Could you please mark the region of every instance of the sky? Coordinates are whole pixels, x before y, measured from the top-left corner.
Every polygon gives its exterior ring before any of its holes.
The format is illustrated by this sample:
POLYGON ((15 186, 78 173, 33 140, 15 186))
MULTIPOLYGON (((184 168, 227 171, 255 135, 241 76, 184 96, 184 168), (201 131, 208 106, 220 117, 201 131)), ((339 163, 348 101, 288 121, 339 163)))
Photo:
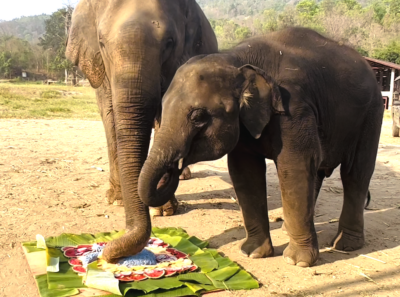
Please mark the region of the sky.
POLYGON ((0 0, 0 20, 11 20, 23 16, 27 16, 45 14, 50 14, 54 12, 59 9, 63 8, 66 4, 70 3, 74 5, 79 1, 76 0, 0 0))

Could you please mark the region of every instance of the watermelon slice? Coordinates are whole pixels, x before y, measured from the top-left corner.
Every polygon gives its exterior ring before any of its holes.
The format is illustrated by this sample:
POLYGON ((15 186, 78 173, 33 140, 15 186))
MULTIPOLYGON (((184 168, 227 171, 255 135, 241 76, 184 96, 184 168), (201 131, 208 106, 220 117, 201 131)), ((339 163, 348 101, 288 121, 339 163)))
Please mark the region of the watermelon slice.
POLYGON ((169 268, 167 268, 165 273, 165 277, 169 277, 174 275, 178 272, 176 270, 169 268))
POLYGON ((168 248, 165 250, 179 259, 182 258, 186 258, 187 256, 186 254, 175 249, 171 248, 168 248))
POLYGON ((143 274, 132 274, 130 277, 131 280, 134 281, 141 281, 147 279, 147 276, 143 274))
POLYGON ((133 281, 131 278, 131 276, 124 276, 120 275, 119 277, 115 277, 120 281, 125 282, 129 282, 133 281))
POLYGON ((84 267, 80 266, 76 266, 72 267, 73 271, 77 273, 86 273, 86 269, 84 267))
POLYGON ((65 252, 64 251, 71 249, 75 249, 77 247, 71 246, 65 246, 67 247, 63 247, 62 246, 61 251, 65 252))
POLYGON ((144 275, 151 279, 157 279, 163 277, 165 274, 165 270, 163 269, 156 269, 152 270, 146 270, 144 271, 144 275))
POLYGON ((89 245, 78 245, 77 247, 78 249, 83 248, 90 249, 91 250, 92 249, 92 245, 91 244, 89 245))
POLYGON ((77 248, 76 250, 78 254, 79 253, 83 254, 87 252, 91 251, 91 247, 90 249, 85 247, 81 248, 77 248))
POLYGON ((197 270, 198 268, 199 267, 195 265, 191 265, 193 266, 189 269, 189 272, 193 272, 197 270))
POLYGON ((68 258, 74 258, 81 255, 80 253, 76 253, 78 252, 74 249, 68 249, 64 251, 64 256, 68 258))
POLYGON ((77 258, 73 258, 68 261, 68 263, 72 266, 82 266, 82 262, 78 259, 77 258))

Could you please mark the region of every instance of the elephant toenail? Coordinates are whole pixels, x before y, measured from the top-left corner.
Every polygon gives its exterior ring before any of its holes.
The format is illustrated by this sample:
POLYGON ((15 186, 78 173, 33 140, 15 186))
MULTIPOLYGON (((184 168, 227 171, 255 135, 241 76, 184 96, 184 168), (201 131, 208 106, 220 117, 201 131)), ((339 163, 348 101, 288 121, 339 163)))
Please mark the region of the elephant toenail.
POLYGON ((296 264, 293 259, 292 259, 288 257, 284 257, 284 259, 286 262, 287 263, 291 265, 295 265, 296 264))
POLYGON ((310 267, 309 263, 305 262, 300 262, 296 264, 296 266, 303 267, 310 267))
POLYGON ((254 259, 261 258, 262 258, 261 254, 259 253, 252 253, 249 257, 254 259))

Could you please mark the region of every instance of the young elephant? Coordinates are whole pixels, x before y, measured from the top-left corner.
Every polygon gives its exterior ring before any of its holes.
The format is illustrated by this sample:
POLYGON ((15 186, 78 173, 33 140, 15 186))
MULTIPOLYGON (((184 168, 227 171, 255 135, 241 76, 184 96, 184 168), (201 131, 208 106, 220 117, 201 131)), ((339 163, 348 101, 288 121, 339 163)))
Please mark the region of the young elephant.
POLYGON ((364 225, 363 210, 371 177, 374 170, 383 115, 383 107, 381 94, 372 70, 366 61, 354 50, 328 39, 309 29, 292 28, 246 40, 230 51, 194 57, 178 70, 163 100, 162 122, 158 137, 142 170, 139 181, 139 195, 147 206, 162 206, 177 187, 179 174, 184 167, 197 162, 217 159, 228 153, 229 172, 243 213, 247 237, 241 248, 242 252, 253 258, 272 256, 274 252, 269 231, 266 185, 266 157, 275 161, 281 188, 285 225, 291 241, 282 256, 290 264, 306 267, 314 265, 318 258, 318 244, 313 219, 315 200, 324 178, 340 165, 341 174, 344 190, 344 202, 338 232, 332 241, 334 248, 342 250, 356 250, 364 245, 364 225), (157 190, 157 183, 166 172, 170 173, 170 180, 157 190))

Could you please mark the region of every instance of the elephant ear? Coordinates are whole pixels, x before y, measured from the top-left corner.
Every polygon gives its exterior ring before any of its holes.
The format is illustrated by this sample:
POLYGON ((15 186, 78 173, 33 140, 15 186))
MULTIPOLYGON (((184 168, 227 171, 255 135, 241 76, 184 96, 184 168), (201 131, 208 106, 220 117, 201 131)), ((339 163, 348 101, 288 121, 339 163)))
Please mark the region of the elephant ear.
POLYGON ((218 47, 217 40, 214 32, 209 22, 204 13, 198 4, 195 0, 186 0, 184 11, 186 20, 185 23, 185 40, 183 52, 183 57, 187 59, 196 55, 204 54, 208 54, 211 52, 218 52, 218 47))
POLYGON ((101 54, 97 34, 97 26, 95 20, 95 12, 89 0, 81 0, 75 9, 72 18, 72 22, 67 42, 66 57, 76 66, 78 66, 88 79, 93 88, 97 88, 102 85, 105 75, 105 68, 101 54))
POLYGON ((239 68, 240 76, 240 80, 244 82, 241 87, 241 94, 239 99, 240 107, 240 120, 254 138, 258 139, 261 135, 264 128, 268 124, 273 113, 283 113, 284 111, 280 91, 275 81, 262 70, 252 65, 246 65, 239 68))

